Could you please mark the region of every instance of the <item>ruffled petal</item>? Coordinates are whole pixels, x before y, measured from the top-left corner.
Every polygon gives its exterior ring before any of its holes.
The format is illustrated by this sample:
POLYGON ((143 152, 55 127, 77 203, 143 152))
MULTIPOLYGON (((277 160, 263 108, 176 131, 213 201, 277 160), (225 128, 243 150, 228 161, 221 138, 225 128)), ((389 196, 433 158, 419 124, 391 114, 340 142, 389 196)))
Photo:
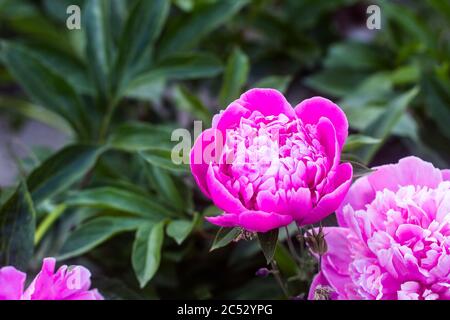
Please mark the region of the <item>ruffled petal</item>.
POLYGON ((336 214, 339 226, 344 227, 349 227, 346 222, 343 211, 344 207, 349 204, 355 211, 358 210, 365 209, 366 205, 372 202, 375 197, 376 193, 373 188, 368 179, 367 176, 365 176, 358 179, 353 183, 348 192, 344 200, 341 205, 336 212, 336 214))
POLYGON ((396 193, 400 186, 404 186, 411 185, 435 188, 443 181, 441 171, 437 169, 430 163, 413 156, 401 159, 398 164, 393 164, 377 167, 375 172, 371 173, 368 177, 369 182, 375 191, 388 189, 396 193))
POLYGON ((45 258, 41 270, 34 280, 26 290, 23 297, 27 300, 29 299, 34 300, 52 300, 56 299, 54 290, 53 289, 53 276, 55 268, 56 262, 55 258, 45 258))
POLYGON ((322 97, 312 97, 314 98, 307 99, 303 101, 295 107, 295 111, 298 117, 302 120, 304 124, 317 124, 320 118, 325 117, 329 119, 335 128, 337 139, 340 146, 342 148, 348 135, 348 121, 342 109, 331 101, 322 97))
POLYGON ((214 204, 225 212, 232 213, 236 214, 247 210, 243 205, 239 199, 233 196, 216 176, 214 169, 212 165, 210 165, 206 176, 207 186, 214 204))
POLYGON ((260 211, 245 211, 239 215, 239 225, 243 228, 249 231, 256 232, 266 232, 280 227, 289 225, 293 220, 291 216, 286 215, 282 215, 275 213, 271 213, 260 211))
POLYGON ((224 213, 224 214, 217 216, 209 217, 205 217, 206 220, 211 223, 218 226, 223 227, 234 227, 238 225, 238 221, 239 221, 238 217, 236 214, 232 214, 224 213))
POLYGON ((241 118, 245 118, 249 117, 251 113, 250 110, 243 106, 239 101, 232 102, 221 114, 219 119, 214 119, 214 124, 218 130, 219 130, 223 133, 225 138, 226 130, 237 128, 236 127, 240 124, 241 118))
POLYGON ((26 274, 17 270, 13 267, 7 266, 9 267, 4 267, 0 269, 0 300, 20 300, 23 292, 26 278, 26 274))
POLYGON ((325 239, 327 243, 328 249, 327 253, 322 256, 322 263, 321 270, 324 276, 328 280, 330 284, 337 292, 341 296, 345 296, 348 286, 352 284, 352 281, 349 275, 349 265, 352 260, 352 255, 350 250, 348 236, 350 231, 346 228, 332 227, 324 228, 325 239))
POLYGON ((80 292, 79 292, 71 296, 66 300, 104 300, 104 298, 96 289, 88 291, 80 292))
POLYGON ((96 291, 89 291, 91 283, 90 279, 91 273, 85 268, 80 266, 68 267, 64 265, 55 272, 56 261, 53 257, 44 259, 42 269, 24 293, 23 298, 33 300, 93 300, 102 299, 101 295, 96 291))
POLYGON ((441 170, 443 180, 446 181, 450 181, 450 169, 444 169, 446 170, 441 170))
POLYGON ((278 91, 274 89, 267 89, 255 88, 257 89, 252 89, 241 95, 240 99, 238 101, 246 108, 251 111, 258 111, 265 116, 284 114, 290 118, 293 118, 295 115, 294 111, 292 107, 283 95, 283 94, 278 91))
POLYGON ((328 170, 332 169, 338 165, 340 160, 340 151, 338 143, 334 126, 328 118, 322 117, 319 121, 317 125, 318 137, 322 145, 325 149, 325 153, 329 162, 328 170))
POLYGON ((210 194, 208 190, 206 180, 206 176, 208 169, 209 164, 214 159, 205 159, 205 156, 210 156, 205 154, 205 150, 206 148, 210 149, 211 147, 214 149, 214 153, 218 148, 223 146, 223 141, 217 141, 218 130, 211 128, 202 132, 196 140, 190 154, 190 166, 192 174, 200 189, 208 198, 211 198, 210 194), (209 146, 214 143, 221 144, 217 146, 209 146))
POLYGON ((338 166, 336 173, 331 179, 332 189, 331 187, 332 192, 327 194, 320 199, 316 206, 312 209, 311 214, 305 217, 300 223, 303 225, 316 223, 335 211, 340 205, 344 199, 350 187, 352 181, 352 177, 353 171, 351 164, 347 163, 343 163, 338 166))

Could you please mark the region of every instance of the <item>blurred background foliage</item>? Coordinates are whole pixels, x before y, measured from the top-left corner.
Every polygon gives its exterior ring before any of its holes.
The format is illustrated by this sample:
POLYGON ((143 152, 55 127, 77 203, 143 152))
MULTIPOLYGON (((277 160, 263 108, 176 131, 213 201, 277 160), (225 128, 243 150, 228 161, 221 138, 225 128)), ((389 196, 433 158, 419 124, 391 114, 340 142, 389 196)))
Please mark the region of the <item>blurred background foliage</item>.
MULTIPOLYGON (((193 128, 193 120, 202 120, 206 129, 212 116, 247 89, 254 87, 272 87, 284 92, 292 104, 314 95, 322 95, 337 102, 347 113, 352 133, 345 147, 345 158, 354 161, 356 173, 368 166, 392 162, 411 154, 420 156, 440 167, 450 167, 450 3, 438 0, 417 1, 295 0, 44 0, 0 0, 0 114, 17 131, 32 120, 56 130, 47 140, 63 137, 64 147, 54 149, 33 144, 21 147, 27 151, 19 154, 11 141, 0 147, 2 153, 10 153, 17 171, 15 183, 2 183, 0 218, 0 265, 12 265, 35 272, 43 256, 55 256, 66 263, 87 265, 94 275, 94 284, 110 299, 205 298, 277 298, 283 296, 273 278, 255 278, 255 271, 266 264, 256 242, 243 240, 224 247, 234 236, 222 230, 215 242, 216 250, 209 252, 218 229, 203 221, 203 216, 220 213, 199 192, 190 176, 188 167, 174 165, 170 160, 173 128, 193 128), (65 26, 69 4, 78 4, 82 12, 82 30, 68 30, 65 26), (372 3, 381 7, 381 30, 368 30, 366 9, 372 3)), ((305 293, 317 266, 305 256, 300 267, 287 252, 285 241, 287 235, 282 232, 274 256, 293 296, 305 293)))

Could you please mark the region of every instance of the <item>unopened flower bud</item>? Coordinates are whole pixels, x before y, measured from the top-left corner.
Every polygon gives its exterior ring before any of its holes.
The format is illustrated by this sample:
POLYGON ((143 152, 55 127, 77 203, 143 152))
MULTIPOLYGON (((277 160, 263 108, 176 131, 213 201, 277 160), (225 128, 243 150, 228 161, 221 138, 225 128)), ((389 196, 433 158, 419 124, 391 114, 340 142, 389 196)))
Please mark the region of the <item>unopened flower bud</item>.
POLYGON ((271 272, 269 269, 265 268, 260 268, 260 270, 259 268, 255 274, 257 277, 261 277, 263 278, 268 276, 271 272))
POLYGON ((326 253, 328 249, 327 244, 325 239, 325 235, 322 227, 320 227, 318 232, 316 232, 314 228, 309 231, 306 232, 306 235, 305 240, 308 246, 312 252, 318 254, 318 255, 322 255, 326 253))

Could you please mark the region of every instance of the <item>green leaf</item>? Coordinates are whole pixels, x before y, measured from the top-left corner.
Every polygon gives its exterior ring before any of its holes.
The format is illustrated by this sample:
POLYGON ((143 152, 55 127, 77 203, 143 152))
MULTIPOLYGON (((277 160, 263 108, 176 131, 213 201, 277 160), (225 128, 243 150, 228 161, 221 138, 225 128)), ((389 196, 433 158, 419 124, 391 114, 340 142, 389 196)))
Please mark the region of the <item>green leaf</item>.
POLYGON ((245 53, 238 48, 233 50, 233 51, 228 60, 224 76, 222 87, 220 91, 219 98, 220 105, 224 107, 227 106, 230 102, 239 97, 243 86, 244 86, 247 81, 249 70, 249 60, 245 53))
POLYGON ((123 232, 135 230, 144 224, 147 220, 133 218, 117 217, 98 217, 82 225, 72 233, 71 233, 60 251, 60 255, 57 260, 62 260, 81 255, 91 250, 115 235, 123 232))
POLYGON ((111 187, 99 187, 101 188, 89 189, 72 194, 74 195, 69 196, 65 203, 71 206, 84 206, 104 209, 124 212, 136 215, 152 221, 157 222, 167 217, 174 216, 174 213, 162 206, 149 196, 147 197, 129 190, 125 190, 111 187))
POLYGON ((277 263, 277 265, 283 275, 288 278, 293 277, 297 275, 299 270, 297 264, 295 260, 286 248, 285 246, 280 243, 279 242, 275 250, 274 259, 277 263))
MULTIPOLYGON (((380 140, 384 142, 400 119, 403 114, 406 110, 411 102, 416 96, 418 92, 418 88, 414 88, 400 95, 394 99, 386 106, 386 110, 363 132, 363 134, 380 140)), ((365 163, 369 163, 372 158, 380 147, 381 147, 382 143, 364 146, 357 151, 356 155, 362 159, 365 163)))
POLYGON ((21 100, 4 96, 0 96, 0 108, 16 113, 20 113, 22 115, 31 119, 36 120, 47 125, 67 134, 70 136, 73 135, 73 131, 69 124, 68 124, 66 120, 50 110, 41 107, 24 100, 21 100))
POLYGON ((166 127, 154 125, 146 123, 130 123, 119 126, 112 134, 109 143, 112 147, 124 151, 133 152, 141 150, 160 149, 170 149, 174 146, 171 140, 171 134, 172 130, 166 127))
POLYGON ((110 5, 109 0, 87 0, 84 6, 83 11, 84 14, 83 19, 85 25, 84 28, 86 35, 86 50, 91 74, 99 91, 103 97, 109 97, 110 93, 111 85, 110 79, 113 50, 112 35, 110 28, 110 5))
POLYGON ((205 123, 210 123, 212 118, 212 114, 211 113, 198 98, 198 97, 189 92, 185 87, 179 85, 174 88, 174 93, 173 93, 175 105, 179 110, 185 111, 191 113, 195 117, 205 123))
POLYGON ((126 97, 138 100, 149 101, 154 104, 160 103, 165 89, 167 81, 163 78, 159 78, 145 83, 135 83, 136 87, 129 87, 125 93, 126 97))
POLYGON ((258 239, 259 243, 267 262, 267 265, 271 263, 273 259, 277 245, 279 229, 274 229, 270 231, 265 233, 258 233, 258 239))
POLYGON ((146 224, 140 227, 136 233, 135 242, 134 240, 132 255, 132 265, 141 287, 144 288, 149 281, 153 278, 159 267, 161 258, 161 252, 164 236, 164 230, 165 220, 157 224, 146 224))
POLYGON ((35 226, 35 214, 32 199, 24 183, 21 184, 16 191, 0 209, 0 266, 6 266, 11 265, 21 270, 26 270, 29 262, 33 254, 35 226))
POLYGON ((327 55, 324 61, 325 68, 333 69, 334 68, 341 68, 359 70, 376 70, 383 66, 383 61, 379 58, 381 57, 380 52, 368 44, 356 42, 345 42, 341 43, 338 43, 331 46, 327 55))
POLYGON ((428 3, 433 7, 434 7, 435 11, 440 13, 441 14, 446 17, 447 21, 450 21, 450 3, 446 2, 447 1, 435 0, 427 0, 428 3))
POLYGON ((76 182, 80 180, 95 164, 98 158, 105 149, 92 146, 78 145, 72 145, 60 151, 46 160, 30 174, 27 180, 28 188, 36 205, 42 201, 64 191, 76 182))
POLYGON ((414 65, 405 65, 407 66, 400 67, 393 71, 392 72, 390 76, 393 83, 397 85, 410 84, 414 84, 415 82, 416 84, 419 79, 420 75, 420 71, 418 67, 414 65))
MULTIPOLYGON (((429 32, 423 22, 420 18, 420 15, 418 15, 412 10, 406 6, 393 3, 389 1, 380 1, 381 11, 386 18, 385 18, 388 23, 394 23, 401 28, 402 36, 410 42, 413 40, 417 40, 423 47, 428 48, 433 48, 435 39, 429 36, 429 32), (411 35, 411 36, 415 38, 412 39, 407 36, 411 35)), ((399 43, 400 46, 403 43, 399 43)))
POLYGON ((64 79, 80 94, 86 94, 93 95, 94 93, 93 84, 86 71, 87 67, 83 62, 69 54, 65 54, 57 51, 44 48, 31 47, 30 49, 39 61, 55 74, 64 79))
MULTIPOLYGON (((70 48, 67 43, 68 31, 58 27, 42 13, 36 2, 24 1, 8 1, 4 1, 3 5, 0 9, 0 15, 3 27, 7 25, 9 30, 13 30, 14 33, 27 38, 27 40, 32 40, 41 44, 64 51, 70 51, 70 48)), ((64 14, 65 20, 67 16, 64 10, 64 14)))
POLYGON ((150 169, 157 188, 159 192, 168 203, 182 212, 186 208, 186 204, 184 200, 176 186, 173 178, 168 171, 157 167, 151 166, 150 169))
POLYGON ((186 220, 185 219, 181 220, 174 220, 169 223, 166 231, 168 236, 172 237, 179 245, 183 243, 184 241, 192 231, 196 224, 199 218, 199 214, 196 214, 193 219, 192 221, 186 220))
POLYGON ((205 53, 181 53, 162 60, 146 72, 142 73, 131 82, 126 90, 126 95, 136 95, 136 92, 141 91, 143 87, 147 87, 152 83, 156 81, 161 81, 161 79, 168 79, 179 80, 194 79, 212 77, 222 72, 223 67, 221 61, 213 55, 205 53))
POLYGON ((309 77, 305 81, 308 86, 322 93, 330 95, 337 97, 342 97, 349 93, 353 91, 357 85, 361 83, 365 78, 365 74, 358 72, 351 72, 346 69, 326 69, 309 77))
POLYGON ((163 58, 181 51, 191 49, 206 35, 221 25, 241 9, 244 5, 248 3, 248 0, 222 0, 206 6, 181 21, 165 35, 163 37, 158 54, 158 57, 163 58))
POLYGON ((352 160, 345 160, 345 162, 349 162, 352 166, 353 170, 353 179, 356 179, 369 174, 375 170, 371 169, 362 163, 358 161, 352 160))
POLYGON ((352 134, 354 135, 349 135, 344 146, 343 151, 344 152, 350 152, 360 148, 366 145, 370 145, 379 143, 382 141, 379 139, 359 134, 352 134))
POLYGON ((66 81, 64 77, 59 76, 54 73, 37 59, 32 52, 23 47, 7 42, 2 42, 1 47, 2 59, 10 72, 35 102, 44 107, 48 108, 62 117, 73 127, 80 137, 85 137, 90 135, 90 122, 80 98, 73 89, 66 81))
POLYGON ((438 78, 432 74, 425 74, 421 80, 426 106, 426 112, 434 121, 439 129, 446 137, 450 139, 450 92, 448 84, 438 78))
MULTIPOLYGON (((378 72, 365 78, 359 83, 355 84, 355 87, 343 97, 339 104, 344 108, 344 111, 351 111, 355 110, 360 111, 363 117, 370 118, 366 121, 371 121, 370 117, 366 116, 366 110, 372 106, 375 105, 385 104, 385 101, 389 100, 393 94, 393 88, 392 77, 389 73, 383 72, 378 72)), ((358 128, 360 123, 353 123, 354 127, 358 128)))
POLYGON ((210 250, 210 252, 223 247, 227 245, 233 241, 241 233, 241 229, 239 228, 220 228, 216 235, 216 236, 210 250))
POLYGON ((268 76, 255 83, 253 86, 255 88, 272 88, 277 90, 283 93, 286 93, 286 91, 290 82, 291 82, 292 78, 291 76, 268 76))
MULTIPOLYGON (((136 68, 144 58, 149 61, 152 48, 161 31, 169 12, 170 4, 169 0, 137 0, 130 12, 126 20, 126 24, 120 40, 118 57, 116 65, 120 78, 125 71, 134 72, 136 68)), ((132 74, 125 75, 126 78, 132 74)))
POLYGON ((189 166, 183 163, 177 164, 172 161, 172 154, 175 154, 174 151, 164 149, 156 150, 143 151, 139 152, 143 159, 155 166, 159 167, 176 172, 189 172, 189 166))

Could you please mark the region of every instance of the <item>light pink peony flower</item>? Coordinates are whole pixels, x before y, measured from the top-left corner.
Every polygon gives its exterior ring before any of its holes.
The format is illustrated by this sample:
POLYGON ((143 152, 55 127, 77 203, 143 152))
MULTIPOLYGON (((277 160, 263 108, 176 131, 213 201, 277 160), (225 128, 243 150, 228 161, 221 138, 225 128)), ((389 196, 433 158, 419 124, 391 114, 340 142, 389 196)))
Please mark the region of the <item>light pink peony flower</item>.
POLYGON ((324 230, 329 250, 322 258, 321 271, 314 280, 310 290, 309 298, 313 299, 315 290, 318 286, 331 287, 334 292, 331 297, 337 299, 388 299, 392 300, 415 299, 450 299, 450 171, 435 169, 433 165, 415 157, 406 157, 397 164, 378 167, 374 173, 355 181, 337 215, 340 227, 331 227, 324 230))
POLYGON ((281 93, 273 89, 254 89, 245 93, 214 118, 211 128, 204 131, 197 139, 191 153, 191 171, 202 192, 213 201, 215 205, 224 211, 223 215, 207 218, 211 223, 225 227, 241 227, 250 231, 263 232, 290 224, 293 220, 303 225, 317 222, 337 209, 347 193, 352 177, 352 166, 348 163, 340 164, 340 154, 348 133, 348 124, 344 113, 337 105, 326 99, 319 97, 309 99, 292 108, 281 93))
POLYGON ((4 267, 0 269, 0 300, 103 300, 103 298, 96 289, 90 290, 90 272, 85 268, 81 266, 68 267, 65 265, 60 267, 55 274, 55 258, 45 258, 40 272, 29 286, 24 293, 24 289, 26 278, 26 274, 17 270, 13 267, 4 267))

